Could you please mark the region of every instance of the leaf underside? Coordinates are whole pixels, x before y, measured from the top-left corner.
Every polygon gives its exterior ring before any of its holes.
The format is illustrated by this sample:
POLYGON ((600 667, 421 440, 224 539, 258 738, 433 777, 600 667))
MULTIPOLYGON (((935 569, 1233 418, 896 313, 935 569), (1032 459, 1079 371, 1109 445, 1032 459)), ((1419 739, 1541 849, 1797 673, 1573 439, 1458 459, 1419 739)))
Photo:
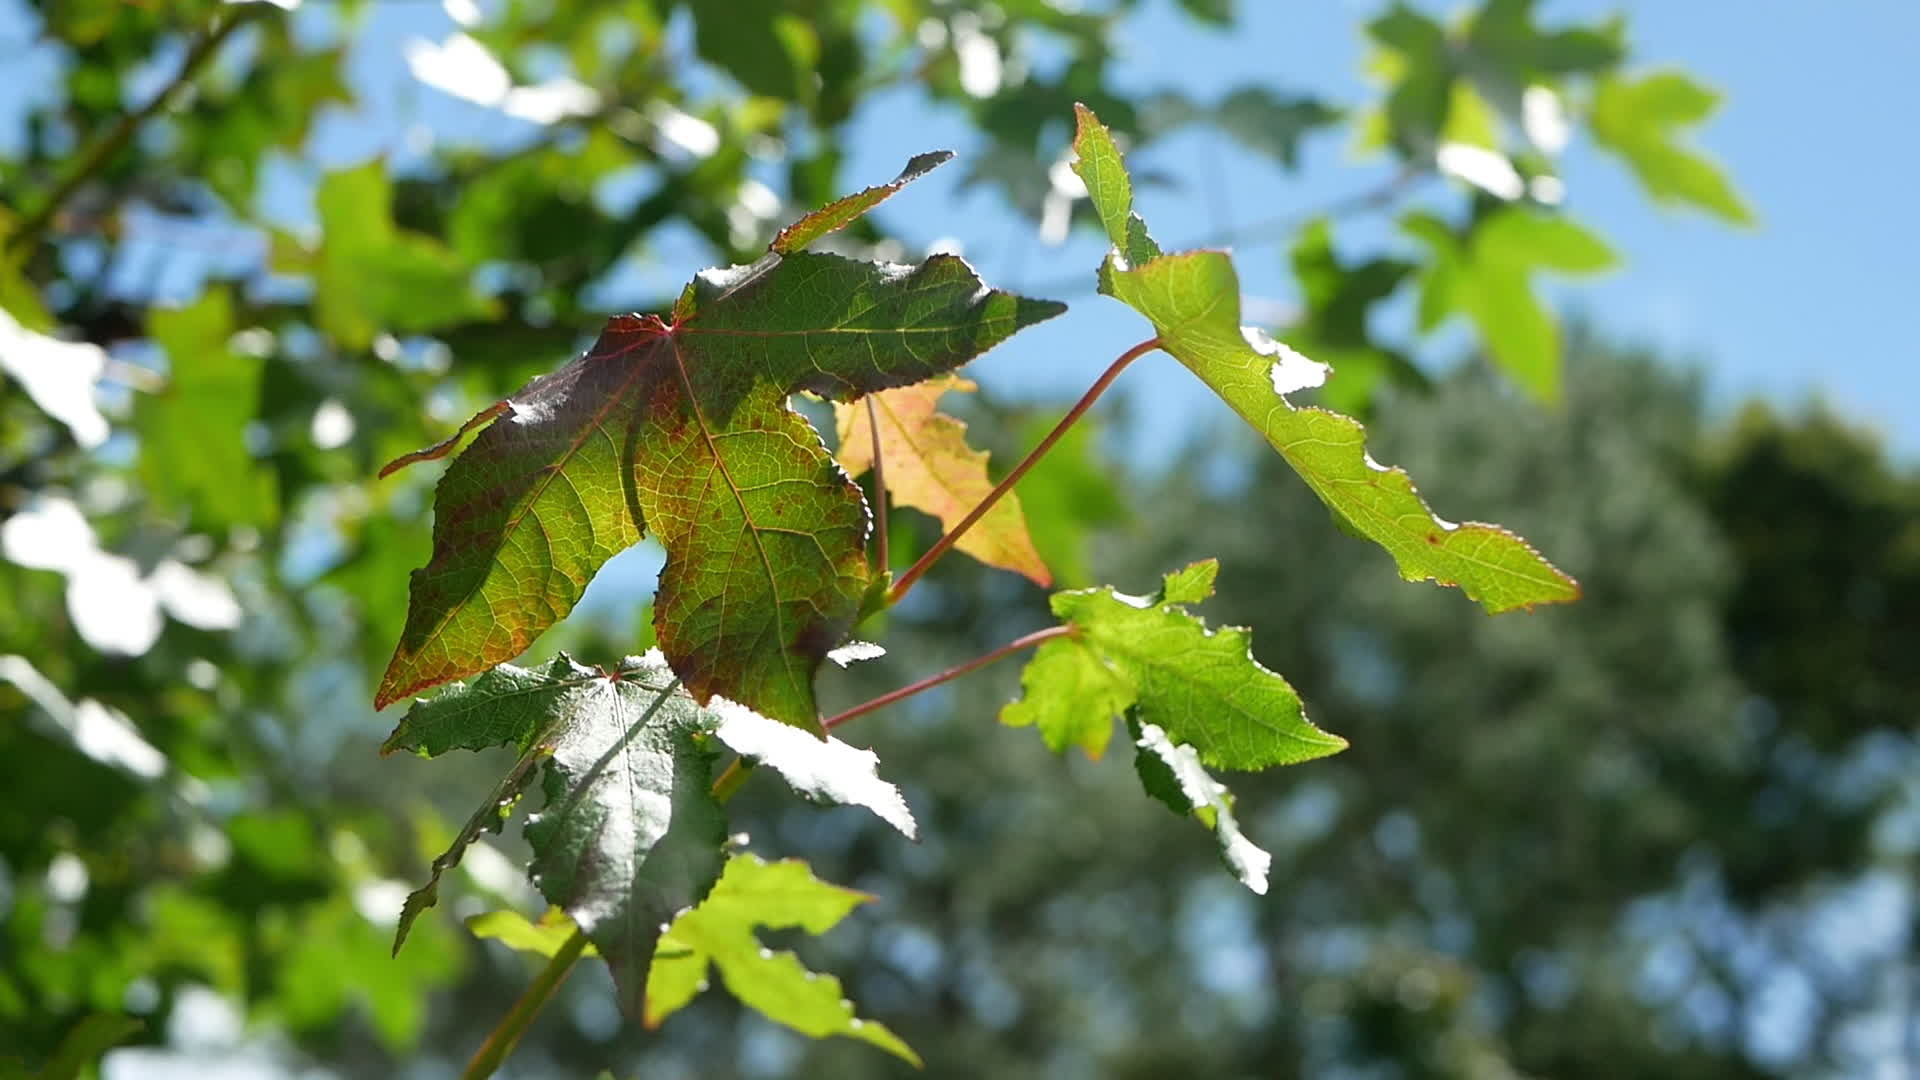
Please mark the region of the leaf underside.
POLYGON ((1273 446, 1344 525, 1388 550, 1403 578, 1458 586, 1490 612, 1574 600, 1579 586, 1512 533, 1493 525, 1444 522, 1424 504, 1404 470, 1379 466, 1366 453, 1363 427, 1352 418, 1322 409, 1293 407, 1284 394, 1322 382, 1326 370, 1240 323, 1239 283, 1229 255, 1219 251, 1163 254, 1131 207, 1131 188, 1117 146, 1092 113, 1083 106, 1077 109, 1076 165, 1115 249, 1100 268, 1100 290, 1134 308, 1154 324, 1161 347, 1190 369, 1273 446))
MULTIPOLYGON (((378 706, 512 658, 573 607, 598 567, 650 531, 668 551, 653 611, 659 644, 695 699, 721 694, 786 723, 816 728, 812 677, 821 659, 847 636, 871 580, 864 550, 871 520, 864 500, 787 398, 803 389, 840 402, 943 374, 1064 306, 987 289, 961 258, 939 254, 915 266, 870 263, 828 254, 773 251, 752 265, 702 272, 687 286, 668 319, 627 315, 611 318, 591 350, 469 422, 485 425, 446 471, 436 491, 433 553, 413 576, 407 624, 375 699, 378 706)), ((451 441, 403 459, 402 463, 451 452, 451 441)), ((799 237, 825 230, 802 220, 799 237)))

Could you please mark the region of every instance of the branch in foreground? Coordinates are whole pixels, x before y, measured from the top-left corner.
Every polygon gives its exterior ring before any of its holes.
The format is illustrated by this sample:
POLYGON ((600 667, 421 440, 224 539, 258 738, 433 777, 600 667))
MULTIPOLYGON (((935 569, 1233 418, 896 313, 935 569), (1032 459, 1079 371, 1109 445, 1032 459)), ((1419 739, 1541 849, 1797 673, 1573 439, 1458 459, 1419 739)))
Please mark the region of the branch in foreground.
POLYGON ((567 976, 583 952, 588 942, 585 932, 576 929, 488 1036, 462 1074, 463 1080, 485 1080, 499 1068, 536 1017, 567 976))
POLYGON ((1159 347, 1159 338, 1153 338, 1135 345, 1119 356, 1039 444, 963 519, 938 541, 895 582, 887 597, 888 605, 897 604, 917 581, 1030 470, 1094 403, 1127 366, 1140 356, 1159 347))
POLYGON ((844 723, 969 673, 1014 653, 1054 638, 1072 634, 1072 628, 1065 626, 1055 626, 1022 636, 983 655, 848 709, 823 721, 822 726, 829 730, 844 723))

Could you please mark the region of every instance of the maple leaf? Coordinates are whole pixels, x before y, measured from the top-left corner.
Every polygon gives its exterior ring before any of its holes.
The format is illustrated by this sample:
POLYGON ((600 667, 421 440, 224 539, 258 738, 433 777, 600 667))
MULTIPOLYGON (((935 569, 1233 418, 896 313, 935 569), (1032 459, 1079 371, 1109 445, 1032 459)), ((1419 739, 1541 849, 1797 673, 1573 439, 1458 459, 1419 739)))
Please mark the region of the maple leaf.
POLYGON ((1240 287, 1230 256, 1218 250, 1163 254, 1133 210, 1131 186, 1118 147, 1090 110, 1077 105, 1076 168, 1114 247, 1099 269, 1100 291, 1133 307, 1154 325, 1161 347, 1190 369, 1272 445, 1345 526, 1389 551, 1403 578, 1458 586, 1491 613, 1577 599, 1579 586, 1515 535, 1495 525, 1445 522, 1425 506, 1404 470, 1379 466, 1366 452, 1364 428, 1352 418, 1323 409, 1294 407, 1284 395, 1322 383, 1326 370, 1257 330, 1240 326, 1240 287))
POLYGON ((709 967, 714 968, 737 999, 773 1020, 815 1039, 839 1034, 866 1041, 919 1067, 921 1058, 884 1025, 857 1017, 837 978, 808 971, 792 952, 767 950, 755 934, 756 927, 779 929, 797 927, 812 935, 824 934, 872 896, 819 881, 805 864, 795 859, 769 863, 749 853, 732 856, 719 883, 699 906, 678 916, 660 942, 660 952, 648 983, 645 1023, 654 1028, 705 988, 709 967))
POLYGON ((787 399, 803 389, 840 402, 943 374, 1065 306, 990 289, 956 256, 937 255, 916 266, 876 263, 790 249, 847 223, 894 189, 844 199, 794 225, 781 249, 748 266, 703 271, 688 285, 668 317, 617 315, 583 356, 476 416, 446 442, 401 458, 384 471, 449 453, 468 431, 482 429, 443 475, 436 493, 433 553, 412 579, 408 620, 375 699, 381 707, 415 691, 511 659, 571 609, 600 565, 650 531, 668 551, 653 609, 658 642, 689 691, 702 703, 717 693, 787 723, 818 730, 811 678, 822 657, 845 638, 873 581, 863 552, 871 520, 863 497, 787 399))
POLYGON ((1156 726, 1175 742, 1193 747, 1200 760, 1215 767, 1248 770, 1301 762, 1339 752, 1347 742, 1316 727, 1307 718, 1297 694, 1285 680, 1253 659, 1246 630, 1230 627, 1212 630, 1183 606, 1210 596, 1218 562, 1207 560, 1167 575, 1156 597, 1133 597, 1106 587, 1055 593, 1050 606, 1073 632, 1043 642, 1022 674, 1023 698, 1004 707, 1001 720, 1010 726, 1035 725, 1055 751, 1077 744, 1095 758, 1105 749, 1116 715, 1156 726))
MULTIPOLYGON (((890 497, 897 503, 935 515, 949 532, 995 488, 987 469, 988 453, 968 447, 964 422, 937 411, 938 399, 949 391, 971 392, 975 383, 950 375, 872 395, 883 449, 881 464, 890 497)), ((1051 575, 1035 548, 1017 495, 1009 491, 954 546, 986 564, 1020 573, 1043 587, 1053 584, 1051 575)), ((840 464, 856 479, 873 466, 872 428, 863 405, 836 404, 840 464)))
MULTIPOLYGON (((454 749, 481 750, 507 745, 521 752, 518 760, 431 867, 429 880, 406 898, 393 947, 397 953, 418 916, 436 903, 440 878, 484 832, 499 831, 543 762, 547 762, 547 809, 527 831, 536 855, 534 870, 570 897, 548 896, 572 915, 577 909, 630 911, 640 902, 638 869, 667 834, 684 848, 675 859, 705 860, 706 831, 722 820, 709 789, 689 786, 707 770, 712 754, 704 737, 710 734, 744 757, 772 768, 797 792, 817 803, 863 806, 911 838, 916 833, 913 818, 898 788, 878 778, 875 755, 831 737, 822 740, 720 698, 701 708, 679 687, 661 652, 627 658, 609 671, 583 666, 562 653, 537 671, 505 663, 468 682, 457 682, 413 704, 382 748, 384 753, 405 749, 429 758, 454 749), (553 819, 557 806, 605 825, 614 849, 599 850, 594 828, 553 819), (593 871, 565 870, 566 860, 584 853, 596 862, 593 871), (633 834, 628 841, 613 836, 622 829, 633 834), (672 830, 692 830, 691 840, 672 830)), ((629 964, 636 945, 625 949, 629 964)))

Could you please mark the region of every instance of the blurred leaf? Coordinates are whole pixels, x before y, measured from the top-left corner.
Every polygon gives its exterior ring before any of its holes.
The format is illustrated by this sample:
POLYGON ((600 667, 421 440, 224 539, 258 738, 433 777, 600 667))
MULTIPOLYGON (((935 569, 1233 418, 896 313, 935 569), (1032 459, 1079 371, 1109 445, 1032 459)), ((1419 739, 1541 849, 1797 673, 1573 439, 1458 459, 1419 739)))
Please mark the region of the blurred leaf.
POLYGON ((215 286, 186 308, 154 310, 148 318, 148 335, 168 354, 168 380, 158 392, 137 396, 133 415, 141 446, 140 471, 144 485, 155 501, 172 511, 191 514, 196 524, 217 528, 271 523, 278 515, 274 477, 244 440, 244 433, 258 413, 262 367, 258 359, 237 353, 229 344, 236 328, 230 293, 215 286))
POLYGON ((1111 733, 1112 720, 1123 710, 1143 724, 1153 724, 1178 743, 1192 745, 1205 764, 1242 771, 1301 762, 1340 752, 1348 743, 1311 725, 1292 686, 1252 658, 1246 631, 1234 627, 1211 630, 1182 606, 1211 592, 1212 578, 1206 563, 1167 575, 1161 595, 1152 598, 1127 596, 1107 587, 1054 594, 1051 609, 1073 632, 1042 643, 1023 677, 1023 698, 1002 711, 1002 722, 1014 726, 1037 725, 1050 746, 1081 745, 1096 757, 1111 733))
POLYGON ((1243 835, 1234 816, 1232 795, 1208 774, 1192 747, 1174 743, 1161 728, 1129 715, 1128 728, 1136 749, 1135 766, 1145 791, 1182 817, 1193 816, 1215 834, 1223 859, 1242 884, 1257 894, 1266 894, 1271 856, 1243 835))
POLYGON ((654 612, 660 645, 697 700, 720 694, 789 724, 816 726, 812 676, 820 660, 850 630, 868 588, 866 503, 787 399, 803 388, 841 401, 950 370, 1064 306, 986 289, 962 259, 940 254, 913 268, 801 252, 696 276, 666 322, 655 317, 615 316, 586 355, 473 418, 456 436, 387 467, 446 455, 466 431, 490 423, 443 476, 437 491, 433 557, 413 578, 408 623, 375 699, 378 705, 512 657, 572 607, 600 564, 638 540, 645 522, 668 550, 654 612))
POLYGON ((107 1051, 145 1028, 144 1022, 135 1017, 113 1014, 96 1014, 83 1019, 69 1031, 53 1057, 37 1075, 37 1080, 79 1080, 88 1065, 97 1064, 107 1051))
POLYGON ((815 937, 833 928, 869 895, 820 882, 803 862, 791 860, 769 863, 750 853, 730 857, 721 880, 697 907, 678 916, 661 940, 662 956, 655 966, 647 988, 645 1022, 653 1028, 690 1001, 703 987, 711 964, 734 997, 770 1019, 814 1039, 840 1035, 865 1041, 919 1067, 922 1060, 883 1024, 857 1018, 836 977, 809 972, 792 952, 771 951, 762 945, 755 930, 797 928, 815 937), (667 949, 687 949, 690 955, 667 958, 667 949))
POLYGON ((390 955, 385 931, 364 919, 346 898, 340 896, 309 907, 296 923, 285 928, 284 950, 274 971, 275 1002, 286 1022, 298 1032, 331 1028, 342 1010, 356 1001, 383 1045, 398 1054, 410 1051, 419 1044, 433 991, 461 968, 461 956, 451 935, 439 924, 428 924, 414 937, 415 947, 397 959, 390 955), (367 978, 367 972, 379 972, 379 978, 367 978))
MULTIPOLYGON (((1101 268, 1102 291, 1137 309, 1154 324, 1162 347, 1186 365, 1266 439, 1342 521, 1391 552, 1406 580, 1430 579, 1460 587, 1490 612, 1575 599, 1578 586, 1516 536, 1493 525, 1449 523, 1434 516, 1418 496, 1404 471, 1379 467, 1366 455, 1362 426, 1346 416, 1317 409, 1293 408, 1283 394, 1321 382, 1325 371, 1279 343, 1239 324, 1239 283, 1229 255, 1206 251, 1163 256, 1127 204, 1100 206, 1102 221, 1126 221, 1126 233, 1111 235, 1116 246, 1128 253, 1124 263, 1110 255, 1101 268)), ((1103 185, 1087 182, 1097 202, 1127 190, 1110 175, 1123 169, 1096 117, 1083 109, 1080 114, 1082 162, 1103 178, 1103 185)))
MULTIPOLYGON (((938 399, 947 392, 972 392, 976 384, 948 374, 872 395, 863 402, 835 404, 839 443, 837 459, 850 476, 858 479, 873 466, 873 441, 867 401, 876 411, 882 448, 882 465, 891 504, 919 509, 938 518, 944 531, 954 529, 995 488, 987 467, 988 453, 967 446, 966 424, 937 410, 938 399)), ((1043 587, 1052 584, 1052 577, 1033 544, 1018 495, 1010 491, 962 536, 955 547, 986 564, 1020 573, 1043 587)))
POLYGON ((1675 141, 1685 130, 1703 123, 1718 106, 1719 95, 1676 71, 1666 71, 1634 81, 1620 76, 1601 80, 1592 105, 1591 124, 1596 141, 1623 158, 1636 175, 1644 189, 1655 201, 1693 206, 1735 224, 1756 224, 1754 215, 1719 168, 1707 158, 1675 141))
POLYGON ((686 0, 695 20, 695 43, 700 56, 725 71, 752 93, 787 100, 803 100, 810 94, 811 76, 818 50, 818 39, 809 27, 785 13, 778 0, 686 0))
POLYGON ((1369 23, 1366 30, 1378 49, 1374 66, 1391 81, 1383 114, 1387 139, 1406 159, 1428 161, 1447 123, 1455 70, 1446 32, 1438 22, 1398 1, 1388 12, 1369 23))
POLYGON ((1604 271, 1616 264, 1614 253, 1595 235, 1566 217, 1545 215, 1517 206, 1501 208, 1478 222, 1464 244, 1444 223, 1425 215, 1410 215, 1402 226, 1432 249, 1422 300, 1422 326, 1438 326, 1454 309, 1463 312, 1474 322, 1494 362, 1525 389, 1544 402, 1557 403, 1561 395, 1561 340, 1555 319, 1535 293, 1531 277, 1539 269, 1574 275, 1604 271))
POLYGON ((365 349, 381 331, 426 332, 474 318, 492 318, 498 305, 473 291, 470 267, 436 239, 395 228, 392 217, 392 187, 380 160, 326 175, 316 197, 322 238, 318 252, 311 256, 282 250, 283 262, 310 267, 314 277, 314 305, 319 326, 346 349, 365 349))

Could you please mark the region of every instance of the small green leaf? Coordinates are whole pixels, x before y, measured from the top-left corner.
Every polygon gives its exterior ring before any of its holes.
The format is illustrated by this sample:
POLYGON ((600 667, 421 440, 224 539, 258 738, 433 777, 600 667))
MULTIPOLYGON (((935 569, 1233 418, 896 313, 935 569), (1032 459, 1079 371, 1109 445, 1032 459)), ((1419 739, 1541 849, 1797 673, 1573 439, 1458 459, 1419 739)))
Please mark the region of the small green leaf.
MULTIPOLYGON (((558 908, 550 908, 537 923, 531 922, 518 911, 500 910, 473 916, 466 920, 467 929, 478 938, 495 940, 512 949, 551 958, 579 931, 577 925, 558 908)), ((598 949, 590 943, 583 948, 582 956, 598 956, 598 949)), ((665 958, 665 949, 656 949, 655 962, 665 958)))
POLYGON ((1244 771, 1311 760, 1344 750, 1347 741, 1311 725, 1292 686, 1253 659, 1245 629, 1211 629, 1180 605, 1209 591, 1217 565, 1210 560, 1167 575, 1160 598, 1129 597, 1108 587, 1056 593, 1050 605, 1072 633, 1044 642, 1023 675, 1024 698, 1003 710, 1002 721, 1013 726, 1036 723, 1051 746, 1081 745, 1096 757, 1110 735, 1112 719, 1124 710, 1195 748, 1207 765, 1244 771))
POLYGON ((803 861, 791 860, 769 863, 749 853, 729 858, 721 880, 697 907, 680 915, 660 941, 662 952, 648 984, 645 1023, 653 1028, 703 990, 710 964, 736 998, 772 1020, 814 1039, 840 1035, 863 1040, 919 1067, 920 1057, 882 1024, 857 1018, 836 977, 809 972, 792 952, 773 952, 762 946, 755 930, 797 928, 815 936, 826 933, 871 896, 818 881, 803 861), (684 957, 667 958, 667 949, 686 950, 684 957))
POLYGON ((1128 727, 1136 748, 1135 766, 1145 791, 1182 817, 1193 816, 1214 833, 1224 860, 1238 879, 1254 893, 1266 894, 1271 855, 1243 836, 1233 812, 1233 798, 1225 787, 1212 779, 1191 747, 1174 743, 1161 728, 1129 716, 1128 727))
POLYGON ((323 242, 316 254, 293 253, 283 244, 281 261, 310 270, 314 277, 314 305, 320 327, 343 347, 365 349, 381 331, 423 332, 496 313, 498 304, 473 290, 470 266, 434 239, 396 228, 392 218, 392 187, 380 160, 358 167, 331 173, 322 180, 316 198, 323 242))
POLYGON ((1650 197, 1659 202, 1693 206, 1736 224, 1754 225, 1755 216, 1721 170, 1709 159, 1676 141, 1683 131, 1704 122, 1718 106, 1720 96, 1678 72, 1659 72, 1636 81, 1621 76, 1601 79, 1592 104, 1591 126, 1597 141, 1626 161, 1650 197))
POLYGON ((1179 570, 1173 571, 1164 576, 1162 589, 1157 599, 1157 603, 1187 605, 1200 603, 1213 594, 1219 569, 1218 560, 1211 558, 1195 562, 1179 570))
MULTIPOLYGON (((1110 255, 1101 268, 1102 291, 1128 304, 1153 322, 1161 347, 1193 371, 1270 443, 1329 507, 1353 529, 1389 550, 1406 580, 1428 579, 1460 587, 1490 612, 1576 599, 1578 586, 1516 536, 1496 526, 1445 522, 1425 507, 1404 470, 1381 468, 1366 453, 1363 427, 1347 416, 1319 409, 1293 407, 1284 394, 1324 382, 1325 369, 1240 322, 1239 283, 1229 255, 1202 250, 1135 261, 1110 255)), ((1076 149, 1102 183, 1087 182, 1099 212, 1116 246, 1137 243, 1135 233, 1157 252, 1128 205, 1100 201, 1128 191, 1118 153, 1092 113, 1082 108, 1076 149), (1110 232, 1115 222, 1125 223, 1125 235, 1110 232)))
POLYGON ((1427 214, 1411 214, 1402 226, 1432 250, 1422 297, 1422 324, 1430 330, 1457 308, 1474 321, 1494 362, 1543 402, 1556 403, 1560 397, 1561 342, 1556 321, 1534 291, 1531 275, 1538 269, 1570 274, 1601 272, 1617 264, 1612 250, 1595 235, 1570 219, 1515 206, 1503 208, 1478 220, 1465 243, 1443 223, 1427 214))
POLYGON ((1132 681, 1106 664, 1096 652, 1066 638, 1044 641, 1022 671, 1022 698, 1004 706, 999 721, 1010 727, 1036 726, 1047 746, 1057 754, 1077 745, 1093 760, 1102 756, 1111 736, 1114 722, 1135 698, 1132 681))

